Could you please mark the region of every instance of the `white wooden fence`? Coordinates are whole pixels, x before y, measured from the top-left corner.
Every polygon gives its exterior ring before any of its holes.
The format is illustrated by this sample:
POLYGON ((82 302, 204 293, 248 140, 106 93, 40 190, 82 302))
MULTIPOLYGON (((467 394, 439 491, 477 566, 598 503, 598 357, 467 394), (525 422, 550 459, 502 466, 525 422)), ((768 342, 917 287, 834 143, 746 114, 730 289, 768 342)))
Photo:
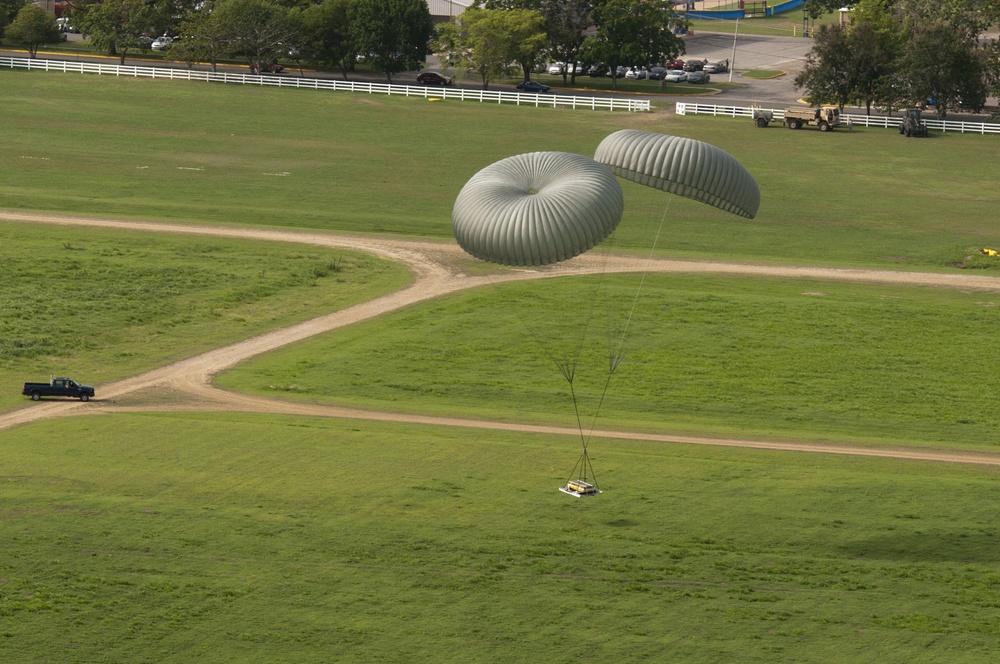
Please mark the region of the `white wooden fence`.
POLYGON ((297 77, 298 76, 267 74, 259 75, 206 71, 165 67, 147 67, 97 63, 0 57, 0 67, 19 68, 68 73, 86 73, 103 75, 213 82, 235 84, 284 87, 443 99, 455 99, 488 103, 524 105, 558 108, 639 112, 652 110, 648 99, 589 97, 569 95, 527 93, 456 88, 444 88, 297 77))
MULTIPOLYGON (((676 105, 676 113, 680 115, 693 114, 706 114, 720 116, 752 118, 754 107, 725 106, 679 102, 676 105)), ((1000 134, 1000 124, 994 123, 972 122, 949 120, 923 119, 929 129, 966 133, 991 134, 1000 134)), ((897 129, 901 121, 901 117, 842 114, 841 121, 851 125, 897 129)), ((774 119, 781 121, 784 117, 784 109, 761 109, 760 110, 772 111, 774 119)))

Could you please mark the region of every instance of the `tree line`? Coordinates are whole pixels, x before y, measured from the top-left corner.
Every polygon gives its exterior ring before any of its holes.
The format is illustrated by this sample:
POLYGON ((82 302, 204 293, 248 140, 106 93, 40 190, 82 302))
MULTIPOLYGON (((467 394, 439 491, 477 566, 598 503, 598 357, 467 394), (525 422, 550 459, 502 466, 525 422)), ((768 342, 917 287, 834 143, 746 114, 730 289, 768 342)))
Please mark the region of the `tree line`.
MULTIPOLYGON (((988 34, 1000 24, 1000 0, 855 0, 851 3, 850 21, 845 25, 823 26, 814 33, 815 44, 807 57, 806 65, 795 79, 796 86, 807 91, 806 99, 814 104, 827 103, 865 107, 869 115, 874 107, 889 111, 905 107, 923 107, 932 104, 941 118, 951 111, 981 112, 989 96, 1000 96, 1000 40, 988 34)), ((842 5, 844 0, 808 0, 806 7, 816 17, 842 5)))
MULTIPOLYGON (((137 0, 74 0, 69 14, 75 27, 88 35, 96 49, 121 58, 150 50, 153 38, 165 34, 180 36, 170 47, 171 57, 184 62, 210 62, 214 70, 220 61, 238 59, 250 64, 295 61, 343 73, 345 79, 362 59, 372 71, 384 74, 391 83, 394 74, 421 68, 430 52, 438 52, 443 65, 461 78, 476 76, 486 89, 493 80, 511 77, 519 70, 526 81, 538 63, 551 59, 569 63, 600 63, 617 79, 618 66, 661 63, 685 52, 679 33, 687 27, 668 0, 477 0, 469 9, 435 28, 425 0, 137 0)), ((6 26, 5 38, 27 45, 33 58, 37 46, 59 40, 53 16, 24 0, 0 0, 0 30, 6 26)), ((563 76, 577 76, 576 68, 567 68, 563 76)))

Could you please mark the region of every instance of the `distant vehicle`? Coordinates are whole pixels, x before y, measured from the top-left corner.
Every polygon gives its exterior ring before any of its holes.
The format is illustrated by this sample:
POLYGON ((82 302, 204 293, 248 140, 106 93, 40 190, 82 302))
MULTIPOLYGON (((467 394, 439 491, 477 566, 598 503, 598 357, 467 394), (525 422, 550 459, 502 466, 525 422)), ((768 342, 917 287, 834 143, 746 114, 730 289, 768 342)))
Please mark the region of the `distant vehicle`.
POLYGON ((668 82, 687 82, 688 74, 681 69, 670 69, 664 74, 663 81, 668 82))
POLYGON ((665 74, 668 70, 663 67, 654 67, 649 70, 648 77, 649 80, 662 80, 665 74))
POLYGON ((667 69, 678 70, 683 70, 685 65, 684 60, 680 59, 674 59, 667 62, 666 67, 667 69))
POLYGON ((555 62, 550 64, 548 68, 547 73, 551 75, 561 75, 565 68, 565 64, 561 62, 555 62))
POLYGON ((598 63, 590 66, 587 72, 588 76, 593 77, 600 77, 605 75, 609 73, 608 69, 604 64, 598 63))
POLYGON ((441 74, 434 72, 425 72, 418 75, 416 79, 418 82, 428 86, 447 86, 451 84, 450 79, 441 75, 441 74))
POLYGON ((809 108, 798 107, 785 109, 784 120, 789 129, 799 129, 804 124, 814 124, 823 132, 829 131, 840 124, 840 115, 839 108, 835 107, 809 108))
POLYGON ((690 60, 684 63, 683 69, 690 73, 694 71, 702 71, 707 61, 690 60))
POLYGON ((759 108, 755 106, 752 111, 752 118, 758 128, 766 128, 773 119, 773 111, 759 108))
POLYGON ((44 396, 57 396, 77 398, 85 402, 96 395, 93 386, 79 384, 72 379, 61 377, 52 377, 48 383, 35 383, 27 382, 23 384, 22 395, 29 396, 36 402, 44 396))
POLYGON ((927 127, 921 117, 921 112, 919 108, 909 108, 904 110, 904 116, 898 128, 900 134, 909 137, 927 137, 928 134, 927 127))
POLYGON ((520 91, 524 92, 541 93, 545 93, 549 91, 550 87, 536 81, 524 81, 517 84, 516 88, 520 91))
POLYGON ((625 79, 641 80, 647 78, 647 68, 644 66, 633 66, 628 69, 625 74, 625 79))
POLYGON ((151 45, 151 49, 157 51, 165 51, 169 49, 174 40, 171 36, 163 35, 154 40, 151 45))
POLYGON ((702 70, 694 70, 696 71, 687 72, 687 82, 692 84, 709 83, 710 81, 710 75, 702 70))
POLYGON ((278 61, 273 59, 271 63, 257 62, 250 65, 251 74, 274 73, 281 73, 285 68, 277 62, 278 61))
POLYGON ((66 33, 78 33, 79 31, 72 23, 70 17, 61 17, 56 19, 57 26, 60 31, 66 33))
POLYGON ((703 66, 703 71, 710 73, 723 73, 728 71, 728 61, 724 61, 720 62, 709 62, 703 66))

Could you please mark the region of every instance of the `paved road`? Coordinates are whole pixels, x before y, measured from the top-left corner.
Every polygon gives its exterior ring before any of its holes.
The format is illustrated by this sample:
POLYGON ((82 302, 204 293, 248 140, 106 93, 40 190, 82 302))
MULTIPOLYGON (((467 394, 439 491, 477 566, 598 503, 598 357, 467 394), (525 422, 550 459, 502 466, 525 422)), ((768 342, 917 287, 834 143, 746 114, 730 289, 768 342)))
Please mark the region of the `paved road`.
POLYGON ((813 44, 811 39, 780 36, 740 35, 734 39, 734 35, 717 33, 702 33, 686 39, 687 51, 684 57, 688 59, 705 59, 711 61, 730 60, 731 69, 742 70, 773 70, 785 72, 783 76, 771 79, 754 79, 744 78, 737 72, 712 76, 713 81, 730 81, 742 84, 742 88, 721 93, 715 96, 715 103, 750 106, 754 102, 766 106, 780 106, 795 102, 802 94, 795 90, 793 82, 796 74, 803 68, 807 54, 813 44))

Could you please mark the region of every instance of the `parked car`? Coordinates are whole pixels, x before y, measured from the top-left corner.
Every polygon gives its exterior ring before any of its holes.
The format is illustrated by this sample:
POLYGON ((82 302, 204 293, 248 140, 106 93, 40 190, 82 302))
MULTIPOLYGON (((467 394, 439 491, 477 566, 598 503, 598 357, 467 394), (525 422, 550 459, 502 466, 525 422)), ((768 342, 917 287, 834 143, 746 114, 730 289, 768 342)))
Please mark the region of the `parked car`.
POLYGON ((710 75, 701 70, 695 70, 697 71, 687 72, 687 82, 695 84, 704 83, 710 82, 710 75))
POLYGON ((174 40, 171 36, 163 35, 154 40, 151 45, 151 49, 155 51, 165 51, 170 48, 174 40))
POLYGON ((520 91, 524 92, 541 93, 545 93, 549 91, 550 87, 536 81, 524 81, 517 84, 516 88, 520 91))
POLYGON ((68 33, 79 33, 79 29, 76 28, 72 23, 69 17, 61 17, 56 19, 57 26, 61 32, 68 33))
POLYGON ((707 61, 689 60, 684 65, 683 69, 689 73, 696 71, 702 71, 707 61))
POLYGON ((591 77, 599 77, 607 75, 609 72, 608 68, 604 65, 599 63, 590 66, 587 73, 591 77))
POLYGON ((662 80, 664 76, 668 70, 663 67, 654 67, 649 70, 648 76, 649 80, 662 80))
POLYGON ((678 70, 683 70, 685 64, 684 60, 680 59, 674 59, 667 62, 666 67, 667 69, 678 70))
POLYGON ((250 67, 251 74, 276 73, 281 73, 285 68, 277 62, 278 61, 273 59, 271 63, 260 62, 252 63, 250 67))
POLYGON ((703 71, 709 73, 723 73, 728 71, 728 60, 724 61, 709 62, 703 66, 703 71))
POLYGON ((565 67, 565 64, 561 62, 552 62, 548 68, 547 73, 551 75, 561 75, 565 67))
POLYGON ((666 71, 662 80, 666 82, 684 82, 688 80, 688 74, 681 69, 670 69, 666 71))
POLYGON ((431 86, 447 86, 451 84, 450 79, 441 75, 441 74, 434 72, 423 72, 417 76, 416 81, 424 85, 431 86))

